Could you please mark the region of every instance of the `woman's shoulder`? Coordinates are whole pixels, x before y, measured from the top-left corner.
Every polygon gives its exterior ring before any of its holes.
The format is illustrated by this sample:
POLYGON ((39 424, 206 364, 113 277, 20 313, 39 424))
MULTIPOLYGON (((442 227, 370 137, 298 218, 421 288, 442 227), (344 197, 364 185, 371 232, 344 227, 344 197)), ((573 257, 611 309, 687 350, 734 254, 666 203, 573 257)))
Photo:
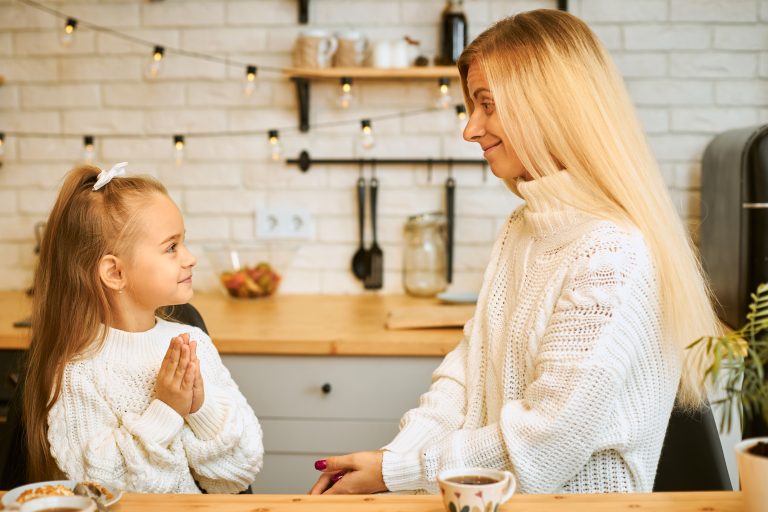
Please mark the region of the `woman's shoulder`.
POLYGON ((650 264, 652 260, 650 249, 642 232, 635 226, 628 223, 622 223, 612 220, 595 218, 585 223, 581 228, 571 244, 571 254, 574 259, 597 259, 606 261, 634 263, 643 265, 650 264))

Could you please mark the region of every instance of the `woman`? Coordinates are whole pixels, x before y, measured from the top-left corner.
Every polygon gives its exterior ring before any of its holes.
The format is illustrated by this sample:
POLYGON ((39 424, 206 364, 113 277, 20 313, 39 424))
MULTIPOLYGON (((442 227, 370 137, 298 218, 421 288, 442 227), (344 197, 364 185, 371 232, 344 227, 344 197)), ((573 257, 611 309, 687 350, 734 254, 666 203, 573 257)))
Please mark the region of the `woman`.
POLYGON ((708 290, 690 240, 674 208, 620 78, 609 57, 591 30, 572 14, 551 10, 537 10, 505 18, 484 32, 465 49, 458 63, 470 118, 463 137, 480 145, 495 175, 527 203, 513 212, 494 246, 473 319, 465 326, 463 339, 434 373, 432 385, 415 409, 404 414, 399 435, 381 451, 328 458, 315 464, 323 473, 311 492, 348 493, 435 489, 436 474, 445 468, 479 466, 514 471, 522 493, 651 491, 666 427, 676 396, 682 405, 693 407, 702 403, 701 366, 684 357, 684 346, 702 334, 718 330, 708 290))

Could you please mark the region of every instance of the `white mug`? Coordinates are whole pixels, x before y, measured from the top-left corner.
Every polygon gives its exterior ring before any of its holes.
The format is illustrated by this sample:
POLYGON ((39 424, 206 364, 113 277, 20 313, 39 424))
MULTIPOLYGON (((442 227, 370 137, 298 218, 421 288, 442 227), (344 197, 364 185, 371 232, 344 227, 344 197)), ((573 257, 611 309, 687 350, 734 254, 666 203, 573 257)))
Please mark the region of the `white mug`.
POLYGON ((451 512, 480 509, 480 511, 495 510, 502 504, 509 500, 516 490, 516 478, 511 472, 480 468, 459 468, 440 472, 438 476, 438 483, 446 511, 451 512), (460 479, 469 479, 468 477, 486 481, 486 483, 461 483, 460 479))
POLYGON ((334 34, 338 44, 334 57, 333 64, 337 67, 357 67, 362 66, 365 58, 368 47, 368 42, 364 35, 360 32, 354 31, 344 31, 334 34))
POLYGON ((404 39, 397 40, 390 41, 391 57, 390 67, 397 68, 407 68, 410 64, 410 50, 408 42, 404 39))
POLYGON ((328 31, 317 29, 309 29, 301 32, 296 42, 293 58, 294 62, 294 66, 301 68, 324 68, 329 67, 331 63, 331 59, 335 52, 337 47, 337 41, 328 31))
POLYGON ((390 68, 392 64, 391 46, 389 41, 377 41, 373 46, 371 52, 371 66, 378 68, 390 68))

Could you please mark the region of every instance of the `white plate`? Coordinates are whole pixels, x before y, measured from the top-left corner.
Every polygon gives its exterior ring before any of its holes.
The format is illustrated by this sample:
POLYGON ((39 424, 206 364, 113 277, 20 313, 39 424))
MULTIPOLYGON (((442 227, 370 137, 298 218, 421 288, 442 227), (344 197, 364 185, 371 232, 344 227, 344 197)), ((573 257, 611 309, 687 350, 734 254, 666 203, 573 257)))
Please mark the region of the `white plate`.
MULTIPOLYGON (((21 505, 16 500, 20 494, 27 490, 44 486, 50 486, 61 485, 73 490, 78 481, 70 480, 58 480, 56 481, 46 481, 29 484, 17 487, 9 491, 2 496, 2 504, 5 509, 18 509, 21 505)), ((117 491, 109 486, 101 484, 113 495, 113 498, 105 503, 106 506, 110 506, 119 501, 122 495, 122 491, 117 491)))
POLYGON ((473 292, 444 292, 437 295, 437 298, 441 301, 445 303, 458 304, 472 304, 476 303, 478 298, 478 294, 473 292))

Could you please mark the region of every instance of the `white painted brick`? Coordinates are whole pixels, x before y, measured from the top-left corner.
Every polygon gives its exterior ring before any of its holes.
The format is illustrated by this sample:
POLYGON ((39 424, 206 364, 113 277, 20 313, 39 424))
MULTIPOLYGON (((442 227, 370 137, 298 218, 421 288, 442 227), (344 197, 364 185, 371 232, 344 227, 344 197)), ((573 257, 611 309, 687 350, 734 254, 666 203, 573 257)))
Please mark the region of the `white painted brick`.
POLYGON ((11 82, 32 82, 53 81, 58 79, 58 63, 56 58, 40 58, 30 59, 8 58, 0 58, 0 69, 6 81, 11 82))
POLYGON ((387 288, 392 280, 399 284, 399 279, 392 279, 387 273, 383 277, 383 284, 385 288, 379 292, 374 292, 363 290, 363 284, 348 270, 343 271, 335 270, 327 270, 320 272, 314 272, 320 275, 320 293, 329 294, 361 294, 388 293, 387 288))
POLYGON ((21 87, 21 105, 25 108, 42 108, 59 107, 63 108, 72 107, 98 107, 100 103, 100 87, 96 84, 69 84, 67 85, 29 85, 21 87))
POLYGON ((31 285, 32 279, 32 272, 28 270, 26 271, 20 269, 16 267, 0 267, 0 282, 4 283, 4 289, 11 290, 26 290, 31 285))
POLYGON ((271 52, 292 52, 295 46, 298 37, 301 31, 301 26, 289 26, 287 27, 272 28, 268 30, 265 49, 271 52))
POLYGON ((253 215, 248 215, 246 216, 238 216, 236 217, 230 216, 230 226, 232 239, 236 241, 251 242, 255 240, 255 224, 253 215))
POLYGON ((13 48, 12 33, 0 33, 0 55, 13 55, 13 48))
POLYGON ((14 46, 16 54, 27 56, 69 55, 92 54, 95 50, 95 34, 92 32, 75 32, 72 42, 69 46, 63 46, 60 41, 60 31, 49 31, 19 32, 14 34, 14 46))
POLYGON ((294 269, 291 268, 283 274, 283 280, 280 285, 279 294, 317 294, 323 292, 321 285, 321 273, 313 271, 294 269))
POLYGON ((182 49, 203 52, 216 55, 234 52, 252 52, 266 49, 266 31, 249 28, 231 28, 226 30, 206 28, 207 29, 190 29, 182 31, 182 49))
POLYGON ((637 110, 638 116, 644 129, 648 133, 664 133, 669 131, 669 117, 667 109, 651 108, 641 108, 637 110))
POLYGON ((90 82, 103 81, 141 81, 146 60, 138 57, 124 57, 118 58, 114 56, 104 57, 80 56, 76 57, 62 57, 59 61, 59 73, 61 80, 90 82))
POLYGON ((183 108, 184 109, 153 110, 145 114, 145 128, 148 133, 183 133, 192 134, 196 132, 223 132, 227 130, 226 121, 226 113, 220 110, 210 110, 183 108))
POLYGON ((302 245, 297 252, 293 260, 291 267, 293 269, 311 269, 320 270, 328 268, 339 271, 345 270, 349 271, 351 258, 356 248, 349 244, 344 244, 314 243, 302 245))
POLYGON ((237 188, 242 184, 241 175, 241 165, 237 164, 217 163, 207 163, 203 164, 187 163, 183 166, 183 172, 180 172, 173 162, 169 162, 159 166, 159 175, 161 180, 166 186, 181 187, 186 189, 216 187, 237 188))
POLYGON ((78 161, 82 158, 82 140, 72 139, 38 138, 24 138, 18 140, 19 150, 19 157, 26 162, 68 162, 71 164, 78 161))
POLYGON ((481 289, 483 274, 476 272, 458 272, 454 271, 453 276, 453 280, 446 291, 451 292, 473 292, 477 293, 481 289))
POLYGON ((12 187, 16 188, 27 187, 58 187, 68 167, 63 165, 49 164, 39 164, 16 163, 12 164, 6 164, 0 168, 0 187, 12 187))
POLYGON ((229 214, 234 213, 239 214, 255 212, 255 209, 265 204, 266 195, 264 192, 244 191, 235 189, 229 190, 213 190, 209 189, 199 191, 189 190, 184 193, 184 199, 185 211, 194 214, 229 214))
POLYGON ((733 78, 755 76, 757 69, 757 56, 748 54, 718 53, 709 52, 705 54, 681 53, 671 53, 670 58, 670 68, 672 76, 681 77, 733 78))
MULTIPOLYGON (((105 139, 100 143, 102 157, 111 162, 130 161, 136 157, 144 159, 157 159, 166 162, 173 161, 174 153, 173 141, 170 136, 168 140, 156 139, 149 138, 145 139, 140 138, 136 139, 129 138, 125 139, 105 139)), ((82 145, 79 150, 82 151, 82 145)))
POLYGON ((18 109, 19 105, 19 86, 11 85, 5 85, 0 86, 0 110, 18 109))
MULTIPOLYGON (((97 49, 100 54, 127 54, 146 55, 147 62, 151 58, 153 49, 151 45, 141 44, 119 38, 107 33, 101 33, 97 35, 97 49)), ((159 45, 172 48, 177 48, 180 44, 180 32, 173 29, 120 29, 121 33, 143 41, 147 41, 154 45, 159 45)))
POLYGON ((760 53, 759 72, 759 76, 764 78, 768 76, 768 53, 760 53))
POLYGON ((757 5, 755 0, 670 0, 670 20, 677 21, 724 22, 755 21, 757 17, 757 5))
POLYGON ((699 218, 700 210, 700 193, 687 191, 673 190, 671 193, 674 204, 679 215, 683 218, 699 218))
POLYGON ((17 265, 20 263, 19 251, 20 244, 4 243, 0 243, 0 266, 5 267, 17 265))
MULTIPOLYGON (((253 137, 230 137, 198 138, 190 137, 185 146, 185 152, 190 160, 239 161, 255 159, 262 159, 266 160, 268 156, 268 151, 265 145, 254 143, 253 137)), ((167 147, 172 148, 170 140, 167 147)))
POLYGON ((672 109, 672 131, 678 131, 700 133, 719 133, 729 129, 752 125, 758 123, 757 112, 752 108, 692 108, 690 109, 672 109))
POLYGON ((617 50, 623 47, 621 28, 617 25, 609 25, 601 24, 599 25, 594 25, 590 27, 597 36, 605 48, 609 50, 617 50))
POLYGON ((310 16, 312 23, 317 25, 330 24, 342 25, 347 24, 362 25, 397 25, 400 18, 400 6, 396 3, 380 1, 362 0, 351 2, 328 0, 311 3, 310 16))
POLYGON ((619 53, 613 55, 617 66, 624 77, 659 77, 667 75, 667 56, 662 53, 619 53))
MULTIPOLYGON (((190 79, 194 78, 207 80, 222 79, 226 77, 226 70, 225 66, 217 62, 204 61, 196 58, 192 58, 169 52, 163 60, 163 66, 159 74, 154 80, 159 82, 182 79, 190 79)), ((142 74, 150 59, 146 59, 142 68, 142 74)))
MULTIPOLYGON (((18 208, 17 196, 17 192, 12 190, 0 190, 0 214, 4 215, 16 213, 18 208)), ((2 261, 0 258, 0 264, 2 261)))
POLYGON ((677 160, 700 159, 704 149, 711 139, 711 135, 664 134, 666 135, 652 135, 648 137, 649 143, 656 158, 660 160, 677 160))
MULTIPOLYGON (((311 214, 317 216, 326 212, 329 205, 334 205, 334 213, 340 215, 352 215, 356 213, 356 204, 353 202, 352 195, 345 191, 329 190, 321 194, 316 191, 270 191, 267 197, 266 205, 263 203, 257 206, 264 206, 273 208, 280 207, 293 207, 300 206, 309 210, 311 214)), ((387 196, 382 190, 380 197, 387 196)))
POLYGON ((486 245, 480 246, 472 246, 456 245, 454 252, 454 270, 461 272, 470 271, 475 271, 482 272, 487 265, 490 258, 491 247, 486 245))
POLYGON ((764 0, 760 2, 760 20, 764 21, 768 20, 768 2, 764 0))
POLYGON ((715 28, 715 48, 721 49, 740 50, 763 50, 768 47, 768 27, 762 26, 752 26, 748 27, 742 26, 719 26, 715 28))
POLYGON ((628 25, 623 28, 625 48, 629 50, 660 50, 664 51, 675 50, 686 50, 707 49, 711 46, 712 30, 711 26, 701 25, 665 24, 667 25, 628 25))
POLYGON ((23 190, 19 192, 18 205, 18 209, 21 214, 36 214, 47 215, 52 207, 58 194, 58 190, 23 190))
POLYGON ((21 111, 9 111, 0 112, 0 125, 6 131, 35 132, 42 132, 55 133, 60 131, 59 113, 56 111, 33 111, 29 112, 21 111))
POLYGON ((296 24, 298 17, 298 3, 290 0, 261 0, 257 3, 250 0, 246 1, 234 1, 227 4, 226 16, 226 20, 229 25, 244 25, 267 26, 296 24))
MULTIPOLYGON (((503 17, 530 10, 545 8, 554 8, 554 3, 549 0, 505 0, 501 1, 497 0, 490 3, 490 17, 485 20, 488 24, 503 17)), ((475 11, 468 6, 464 9, 468 17, 473 20, 475 19, 475 11)), ((482 9, 478 14, 482 18, 483 14, 482 9)), ((481 1, 475 3, 482 5, 481 1)))
POLYGON ((34 224, 40 220, 38 217, 26 216, 16 214, 7 216, 0 217, 0 241, 11 242, 25 242, 31 240, 33 236, 34 224))
POLYGON ((675 166, 676 179, 674 186, 683 190, 696 189, 696 190, 700 189, 701 183, 701 161, 694 161, 681 164, 675 166))
MULTIPOLYGON (((187 87, 188 101, 189 106, 219 107, 232 106, 244 107, 249 106, 271 106, 272 84, 262 81, 257 81, 254 92, 249 96, 244 95, 242 82, 231 82, 206 82, 191 84, 187 87)), ((240 111, 239 109, 232 112, 233 114, 240 111)))
POLYGON ((147 108, 158 107, 181 106, 185 103, 184 87, 176 84, 162 83, 121 83, 117 84, 106 84, 102 87, 104 107, 142 107, 147 108))
POLYGON ((667 15, 667 0, 623 0, 620 2, 613 0, 590 0, 582 4, 581 15, 579 16, 589 23, 598 22, 617 22, 662 21, 666 19, 667 15))
POLYGON ((154 2, 142 4, 141 20, 145 26, 211 26, 224 24, 225 15, 225 6, 223 2, 154 2))
POLYGON ((751 105, 764 106, 768 105, 768 81, 744 81, 740 82, 719 82, 715 84, 716 90, 717 105, 751 105))
POLYGON ((364 150, 359 147, 355 147, 355 156, 367 158, 401 158, 405 156, 416 158, 432 158, 439 157, 441 145, 441 141, 439 137, 431 136, 413 136, 407 137, 399 136, 379 136, 376 140, 374 147, 369 150, 364 150), (404 148, 408 148, 408 155, 405 154, 404 148))
MULTIPOLYGON (((187 237, 191 242, 212 241, 224 241, 228 239, 230 234, 229 221, 226 216, 198 215, 191 215, 187 214, 184 219, 187 237)), ((198 259, 206 258, 204 253, 197 254, 198 259)))
POLYGON ((59 26, 59 19, 43 11, 14 2, 10 4, 0 5, 0 30, 26 28, 50 28, 59 26))
POLYGON ((66 111, 62 113, 62 131, 69 133, 103 134, 122 133, 141 133, 144 128, 144 112, 129 110, 97 109, 66 111))
POLYGON ((345 216, 346 217, 333 216, 335 217, 320 217, 316 219, 315 224, 317 238, 325 242, 338 243, 355 244, 359 243, 358 226, 357 213, 354 218, 345 216))
MULTIPOLYGON (((415 185, 414 175, 418 173, 422 166, 407 165, 388 165, 385 167, 379 167, 376 174, 378 179, 388 187, 397 188, 406 188, 415 185)), ((359 166, 353 165, 337 165, 333 166, 327 166, 326 170, 328 177, 328 186, 332 188, 350 190, 356 190, 356 185, 357 181, 360 176, 360 170, 359 166)), ((367 181, 372 176, 371 165, 364 165, 363 174, 367 181)))
POLYGON ((711 104, 714 97, 714 91, 713 84, 705 81, 665 80, 635 80, 628 82, 628 89, 634 101, 639 105, 702 105, 711 104))
MULTIPOLYGON (((278 127, 291 126, 297 123, 297 113, 286 109, 252 109, 240 108, 235 110, 231 110, 227 112, 228 118, 228 124, 232 130, 253 130, 264 131, 272 127, 278 127)), ((192 105, 192 99, 191 97, 194 93, 190 90, 190 102, 192 105)))
POLYGON ((253 189, 286 190, 296 191, 301 190, 324 190, 328 185, 328 178, 327 171, 319 166, 312 166, 308 172, 302 173, 296 166, 286 166, 281 163, 275 164, 268 160, 264 159, 260 162, 254 162, 245 173, 244 181, 247 187, 253 189))
POLYGON ((102 26, 110 27, 114 29, 122 32, 128 27, 137 27, 140 23, 140 4, 130 2, 121 4, 112 2, 103 4, 90 2, 86 3, 71 2, 67 1, 65 7, 61 9, 69 15, 78 19, 86 20, 90 23, 102 26))

